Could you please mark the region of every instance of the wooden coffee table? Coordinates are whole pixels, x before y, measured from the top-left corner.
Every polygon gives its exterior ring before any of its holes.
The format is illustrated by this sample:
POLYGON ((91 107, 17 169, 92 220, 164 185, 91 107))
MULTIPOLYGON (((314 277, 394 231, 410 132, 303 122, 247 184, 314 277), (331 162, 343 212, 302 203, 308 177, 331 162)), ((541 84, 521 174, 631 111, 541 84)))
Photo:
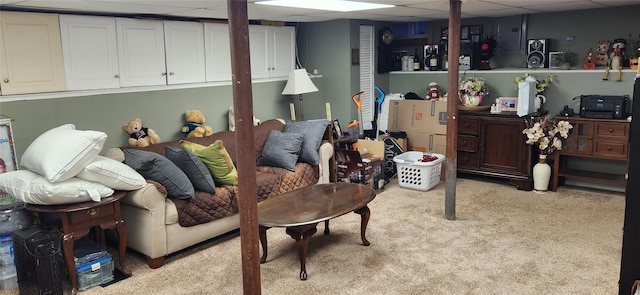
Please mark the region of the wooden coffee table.
POLYGON ((301 267, 300 274, 300 280, 307 280, 306 265, 307 250, 309 238, 317 231, 316 227, 319 222, 325 221, 324 234, 329 234, 329 220, 350 212, 354 212, 361 215, 361 225, 360 232, 362 241, 365 246, 371 245, 365 235, 370 213, 367 204, 375 198, 376 192, 369 186, 347 183, 330 183, 310 186, 267 199, 258 204, 258 219, 260 240, 263 252, 260 262, 265 263, 267 256, 267 239, 266 230, 272 227, 285 227, 287 234, 296 240, 301 267))

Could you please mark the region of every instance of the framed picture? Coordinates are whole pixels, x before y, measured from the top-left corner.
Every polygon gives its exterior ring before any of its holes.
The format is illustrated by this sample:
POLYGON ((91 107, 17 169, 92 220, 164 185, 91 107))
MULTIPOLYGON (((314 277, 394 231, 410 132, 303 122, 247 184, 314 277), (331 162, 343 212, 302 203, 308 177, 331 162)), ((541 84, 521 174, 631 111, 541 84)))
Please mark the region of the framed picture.
POLYGON ((334 119, 333 122, 333 135, 334 139, 339 139, 345 136, 342 130, 338 119, 334 119))
MULTIPOLYGON (((11 119, 0 119, 0 174, 7 172, 16 171, 18 166, 15 150, 15 145, 13 140, 13 136, 11 126, 11 119)), ((16 201, 14 197, 6 193, 7 192, 0 191, 0 206, 7 204, 11 204, 16 201)))
POLYGON ((475 26, 470 26, 470 34, 475 35, 481 35, 483 30, 483 26, 481 25, 473 25, 475 26))
POLYGON ((518 98, 516 97, 500 97, 498 103, 501 112, 508 112, 513 111, 513 112, 517 111, 517 106, 518 98))
POLYGON ((472 43, 480 43, 480 35, 478 34, 473 34, 472 33, 471 38, 472 43))
POLYGON ((462 40, 466 40, 470 39, 469 28, 468 26, 464 26, 462 27, 461 28, 461 32, 460 39, 462 40))

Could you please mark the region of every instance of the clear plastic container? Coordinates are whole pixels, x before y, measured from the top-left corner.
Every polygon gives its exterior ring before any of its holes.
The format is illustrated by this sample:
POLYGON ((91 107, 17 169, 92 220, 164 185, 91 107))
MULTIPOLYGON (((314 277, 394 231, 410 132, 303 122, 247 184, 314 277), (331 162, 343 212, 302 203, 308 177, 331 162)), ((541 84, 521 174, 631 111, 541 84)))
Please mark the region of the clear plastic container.
POLYGON ((15 288, 18 286, 17 277, 17 273, 15 268, 14 266, 12 271, 8 271, 3 270, 0 274, 0 289, 5 290, 7 290, 15 288))

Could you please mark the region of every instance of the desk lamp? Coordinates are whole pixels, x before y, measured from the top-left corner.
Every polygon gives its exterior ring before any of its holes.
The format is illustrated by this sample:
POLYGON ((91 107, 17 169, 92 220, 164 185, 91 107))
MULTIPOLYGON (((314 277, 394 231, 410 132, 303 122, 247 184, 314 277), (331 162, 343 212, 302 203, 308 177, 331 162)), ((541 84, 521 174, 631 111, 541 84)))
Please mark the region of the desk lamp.
POLYGON ((301 121, 304 121, 303 100, 302 94, 314 92, 319 91, 310 79, 306 69, 302 68, 300 69, 295 69, 291 70, 288 80, 285 87, 282 92, 283 95, 298 95, 300 106, 301 121))

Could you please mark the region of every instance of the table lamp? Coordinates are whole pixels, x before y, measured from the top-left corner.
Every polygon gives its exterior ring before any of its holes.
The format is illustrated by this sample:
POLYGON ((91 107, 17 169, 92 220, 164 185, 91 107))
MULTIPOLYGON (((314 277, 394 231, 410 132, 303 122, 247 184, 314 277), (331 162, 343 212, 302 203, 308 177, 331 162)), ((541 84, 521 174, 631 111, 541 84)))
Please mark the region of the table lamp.
POLYGON ((282 92, 283 95, 298 95, 299 100, 300 104, 300 115, 301 121, 304 121, 303 100, 302 94, 314 92, 317 92, 318 90, 309 77, 306 69, 302 68, 300 69, 295 69, 291 70, 288 80, 282 92))

